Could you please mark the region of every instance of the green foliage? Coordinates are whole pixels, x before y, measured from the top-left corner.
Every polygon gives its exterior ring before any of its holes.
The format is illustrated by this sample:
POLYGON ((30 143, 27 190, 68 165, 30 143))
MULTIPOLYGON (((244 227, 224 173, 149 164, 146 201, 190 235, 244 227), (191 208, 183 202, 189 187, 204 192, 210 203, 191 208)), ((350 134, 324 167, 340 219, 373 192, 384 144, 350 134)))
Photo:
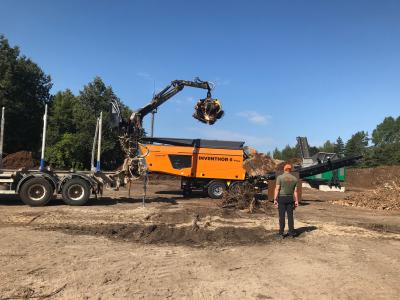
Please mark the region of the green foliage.
POLYGON ((59 91, 54 97, 50 107, 48 120, 47 141, 47 145, 54 145, 59 141, 61 136, 65 133, 77 133, 74 115, 74 109, 78 104, 78 100, 69 89, 63 92, 59 91))
POLYGON ((68 169, 81 169, 85 167, 84 160, 86 158, 84 154, 86 150, 82 148, 82 144, 81 142, 82 138, 79 134, 73 133, 64 133, 55 144, 51 146, 46 149, 46 159, 53 168, 68 169))
POLYGON ((277 148, 274 149, 273 153, 273 157, 274 159, 283 160, 290 160, 288 159, 299 157, 299 148, 297 145, 294 147, 289 146, 291 145, 286 145, 284 149, 281 151, 277 148))
POLYGON ((299 152, 300 154, 299 147, 297 145, 294 147, 289 146, 291 145, 286 145, 286 146, 282 151, 282 159, 285 160, 285 161, 290 159, 293 158, 299 157, 299 152))
POLYGON ((372 134, 372 141, 374 146, 370 147, 367 152, 364 160, 366 166, 389 165, 400 164, 400 117, 395 118, 391 117, 386 117, 382 123, 378 124, 376 128, 372 134))
POLYGON ((28 58, 20 55, 19 47, 10 47, 7 39, 0 35, 0 106, 6 107, 6 111, 5 115, 7 124, 6 129, 4 151, 7 153, 15 152, 21 150, 27 150, 36 152, 40 148, 41 134, 43 121, 44 105, 51 102, 50 90, 52 86, 50 77, 43 72, 38 65, 28 58))
MULTIPOLYGON (((124 157, 119 144, 117 132, 111 130, 110 121, 110 103, 113 98, 118 100, 111 87, 107 87, 98 76, 94 80, 85 86, 78 96, 74 96, 70 90, 57 93, 54 98, 54 101, 51 107, 49 119, 49 137, 48 162, 58 168, 80 168, 89 169, 90 167, 92 145, 96 125, 96 121, 101 112, 103 113, 102 136, 102 143, 101 147, 102 157, 102 168, 107 169, 114 169, 122 163, 124 157)), ((129 109, 123 105, 123 113, 129 114, 129 109)))
POLYGON ((345 148, 345 154, 346 156, 357 155, 364 155, 366 152, 368 144, 369 139, 368 137, 368 133, 363 131, 356 132, 358 133, 353 134, 351 138, 347 141, 345 148))
POLYGON ((400 143, 400 116, 395 119, 392 117, 386 117, 382 123, 378 124, 375 130, 373 131, 372 136, 372 142, 377 146, 399 143, 400 143))
POLYGON ((338 157, 343 157, 345 153, 345 145, 341 137, 339 136, 336 141, 336 144, 334 146, 334 153, 338 154, 340 156, 338 157))
POLYGON ((272 155, 274 159, 281 160, 282 160, 282 154, 280 150, 276 147, 273 151, 272 155))
POLYGON ((328 140, 322 145, 324 146, 319 147, 319 152, 335 153, 334 152, 334 144, 329 140, 328 140))

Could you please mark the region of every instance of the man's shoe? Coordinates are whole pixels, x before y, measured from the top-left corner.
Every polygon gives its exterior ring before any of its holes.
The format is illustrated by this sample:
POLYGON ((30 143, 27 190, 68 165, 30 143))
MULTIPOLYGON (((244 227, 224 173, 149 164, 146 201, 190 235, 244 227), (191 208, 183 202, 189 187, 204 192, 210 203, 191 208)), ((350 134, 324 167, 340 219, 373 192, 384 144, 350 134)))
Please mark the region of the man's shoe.
POLYGON ((288 235, 289 237, 294 238, 297 236, 295 232, 289 232, 288 235))
POLYGON ((274 236, 278 239, 283 239, 285 237, 284 234, 278 233, 274 236))

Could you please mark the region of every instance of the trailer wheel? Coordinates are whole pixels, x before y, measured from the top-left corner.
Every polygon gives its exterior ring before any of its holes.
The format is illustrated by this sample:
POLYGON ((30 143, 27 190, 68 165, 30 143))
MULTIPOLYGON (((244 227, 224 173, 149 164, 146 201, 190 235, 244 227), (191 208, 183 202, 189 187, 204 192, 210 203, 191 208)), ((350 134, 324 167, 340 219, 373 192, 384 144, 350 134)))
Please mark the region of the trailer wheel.
POLYGON ((65 183, 62 189, 62 197, 64 202, 69 205, 76 206, 84 205, 88 200, 90 196, 90 189, 86 181, 80 178, 72 178, 65 183))
POLYGON ((26 181, 22 186, 19 194, 22 201, 26 204, 32 206, 43 206, 47 204, 50 200, 54 192, 54 190, 50 183, 46 179, 38 177, 34 177, 26 181))
POLYGON ((223 195, 226 190, 226 184, 222 181, 216 180, 210 182, 207 189, 209 197, 215 199, 221 199, 223 195))

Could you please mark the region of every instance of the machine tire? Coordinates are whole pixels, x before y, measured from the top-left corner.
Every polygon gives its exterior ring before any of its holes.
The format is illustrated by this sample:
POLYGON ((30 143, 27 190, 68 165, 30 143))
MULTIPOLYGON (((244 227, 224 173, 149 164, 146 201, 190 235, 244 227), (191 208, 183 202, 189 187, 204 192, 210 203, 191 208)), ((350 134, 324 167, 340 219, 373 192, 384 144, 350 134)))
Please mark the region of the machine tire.
POLYGON ((32 206, 44 206, 50 201, 53 194, 54 190, 52 186, 45 178, 39 177, 35 177, 26 181, 21 187, 19 194, 22 201, 26 204, 32 206))
POLYGON ((244 187, 243 186, 243 182, 236 181, 236 182, 231 183, 229 187, 229 192, 235 194, 243 192, 244 187))
POLYGON ((78 206, 83 205, 89 200, 90 196, 90 188, 87 182, 84 180, 80 178, 72 178, 65 183, 62 188, 62 197, 64 202, 69 205, 74 206, 78 206))
POLYGON ((221 199, 223 195, 227 188, 225 182, 218 180, 214 180, 210 182, 207 188, 207 191, 210 198, 215 199, 221 199))

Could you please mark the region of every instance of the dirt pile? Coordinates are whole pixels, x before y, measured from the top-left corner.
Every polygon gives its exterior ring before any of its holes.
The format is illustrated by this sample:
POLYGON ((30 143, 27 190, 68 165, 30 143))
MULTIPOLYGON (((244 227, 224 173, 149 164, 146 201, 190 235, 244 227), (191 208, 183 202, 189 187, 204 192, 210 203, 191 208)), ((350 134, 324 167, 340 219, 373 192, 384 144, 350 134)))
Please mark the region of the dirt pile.
POLYGON ((367 168, 346 168, 346 177, 345 186, 350 189, 354 188, 357 189, 371 189, 376 188, 389 181, 395 178, 400 178, 400 166, 379 166, 381 167, 367 168))
POLYGON ((384 182, 379 186, 372 190, 361 192, 353 192, 341 200, 335 200, 331 202, 347 206, 364 207, 373 209, 390 210, 400 210, 400 176, 392 180, 384 182))
POLYGON ((39 164, 38 160, 34 159, 31 151, 19 151, 19 152, 13 153, 6 156, 3 160, 3 168, 10 169, 17 169, 25 167, 28 168, 33 168, 38 166, 39 164))
POLYGON ((94 235, 100 235, 113 239, 131 242, 138 242, 146 244, 177 244, 191 246, 221 245, 219 246, 247 244, 268 243, 273 239, 273 231, 269 231, 261 227, 248 228, 227 226, 210 229, 204 227, 182 226, 175 226, 175 224, 136 224, 114 224, 92 225, 72 225, 67 224, 50 227, 43 227, 37 229, 53 230, 60 231, 71 234, 94 235))
POLYGON ((211 125, 213 124, 224 115, 224 111, 222 110, 222 106, 218 99, 206 98, 198 101, 195 106, 195 111, 193 115, 194 118, 202 122, 203 123, 211 125))
POLYGON ((249 154, 249 158, 247 159, 243 162, 243 166, 247 173, 251 176, 259 176, 264 175, 267 173, 274 171, 276 167, 276 164, 274 160, 269 156, 263 153, 260 153, 254 150, 255 149, 250 149, 249 154))

